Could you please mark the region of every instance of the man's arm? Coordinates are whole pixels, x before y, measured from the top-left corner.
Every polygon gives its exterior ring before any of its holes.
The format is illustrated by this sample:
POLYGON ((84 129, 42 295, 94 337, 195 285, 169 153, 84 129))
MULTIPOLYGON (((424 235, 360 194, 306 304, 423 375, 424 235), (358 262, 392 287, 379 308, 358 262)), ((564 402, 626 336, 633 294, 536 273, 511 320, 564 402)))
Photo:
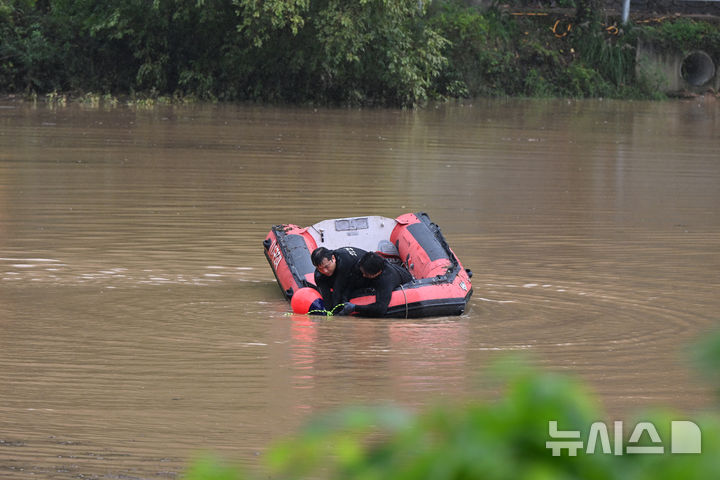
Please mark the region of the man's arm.
POLYGON ((347 297, 348 293, 347 290, 349 281, 347 272, 340 274, 336 274, 336 278, 333 285, 332 300, 332 306, 327 309, 332 309, 337 305, 345 302, 349 299, 347 297))
POLYGON ((328 306, 332 301, 332 295, 330 283, 329 278, 317 271, 314 273, 315 283, 323 299, 324 304, 326 305, 326 309, 331 307, 328 306))
POLYGON ((386 314, 389 304, 391 300, 394 287, 398 284, 395 273, 390 270, 386 269, 376 280, 374 287, 376 299, 374 303, 367 305, 356 305, 354 311, 361 316, 376 317, 380 317, 386 314))

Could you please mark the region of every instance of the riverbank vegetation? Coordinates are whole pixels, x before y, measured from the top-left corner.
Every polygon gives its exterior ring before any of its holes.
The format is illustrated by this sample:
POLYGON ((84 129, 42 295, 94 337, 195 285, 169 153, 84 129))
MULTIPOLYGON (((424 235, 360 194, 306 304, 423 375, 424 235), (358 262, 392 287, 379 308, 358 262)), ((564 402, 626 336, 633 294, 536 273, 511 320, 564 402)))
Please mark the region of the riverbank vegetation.
POLYGON ((657 82, 635 76, 635 46, 640 35, 651 35, 669 43, 703 41, 716 51, 720 45, 716 27, 690 20, 679 22, 680 28, 673 28, 671 22, 620 27, 604 15, 597 0, 563 0, 557 4, 567 8, 551 13, 521 9, 522 4, 493 4, 480 8, 462 0, 422 2, 415 0, 111 0, 103 3, 86 0, 1 0, 0 5, 0 92, 58 101, 71 97, 115 100, 124 96, 139 101, 159 98, 192 100, 402 106, 415 106, 430 100, 484 96, 657 98, 657 82))

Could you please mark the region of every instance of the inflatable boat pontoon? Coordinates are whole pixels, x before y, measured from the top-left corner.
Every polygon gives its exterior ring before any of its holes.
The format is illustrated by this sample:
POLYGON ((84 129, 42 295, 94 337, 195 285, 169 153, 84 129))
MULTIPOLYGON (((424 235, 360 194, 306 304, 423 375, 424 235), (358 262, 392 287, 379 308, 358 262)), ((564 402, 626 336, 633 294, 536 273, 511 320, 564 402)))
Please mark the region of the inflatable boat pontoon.
MULTIPOLYGON (((265 255, 286 298, 290 300, 295 292, 304 287, 314 287, 314 268, 310 255, 315 248, 323 246, 331 250, 347 246, 352 246, 368 251, 375 251, 392 261, 402 262, 412 275, 413 280, 395 289, 386 316, 403 318, 435 316, 458 315, 463 312, 472 293, 471 279, 472 273, 464 268, 447 243, 440 230, 425 213, 408 213, 394 219, 378 216, 355 217, 325 220, 308 227, 301 227, 291 224, 273 226, 263 242, 265 255)), ((371 291, 366 291, 349 301, 360 305, 373 303, 375 299, 371 291)))

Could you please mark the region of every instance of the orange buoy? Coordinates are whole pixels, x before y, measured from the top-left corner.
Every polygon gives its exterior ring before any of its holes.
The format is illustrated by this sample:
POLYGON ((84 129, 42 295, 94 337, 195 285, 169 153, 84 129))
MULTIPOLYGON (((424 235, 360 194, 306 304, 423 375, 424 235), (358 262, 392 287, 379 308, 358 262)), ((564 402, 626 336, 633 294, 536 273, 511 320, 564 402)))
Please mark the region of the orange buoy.
POLYGON ((320 293, 313 288, 305 287, 297 290, 293 295, 291 299, 291 306, 294 313, 301 314, 306 314, 313 310, 324 310, 324 305, 320 293))

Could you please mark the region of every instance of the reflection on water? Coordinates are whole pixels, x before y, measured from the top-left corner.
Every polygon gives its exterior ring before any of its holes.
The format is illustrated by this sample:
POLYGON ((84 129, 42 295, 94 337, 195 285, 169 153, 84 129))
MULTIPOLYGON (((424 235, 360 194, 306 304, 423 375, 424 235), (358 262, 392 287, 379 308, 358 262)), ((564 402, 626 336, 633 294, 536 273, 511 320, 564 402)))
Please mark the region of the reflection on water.
MULTIPOLYGON (((331 385, 318 389, 325 381, 335 384, 340 379, 344 383, 341 390, 352 390, 351 401, 355 403, 368 403, 400 401, 409 405, 423 405, 428 398, 437 398, 465 391, 471 379, 465 378, 468 367, 465 360, 468 338, 468 326, 463 319, 426 320, 421 323, 408 323, 404 321, 384 322, 380 325, 372 319, 356 319, 350 322, 342 318, 329 319, 292 314, 292 342, 289 348, 291 357, 292 387, 301 390, 307 390, 313 401, 306 404, 298 404, 296 408, 309 409, 318 401, 326 401, 327 391, 338 387, 331 385), (328 369, 332 372, 332 376, 326 378, 328 369), (372 384, 373 391, 366 390, 372 384)), ((304 398, 299 392, 296 398, 304 398)))
POLYGON ((683 354, 686 344, 717 325, 720 254, 720 165, 717 161, 720 109, 703 98, 676 102, 486 101, 414 112, 386 110, 323 110, 200 105, 145 110, 62 108, 8 104, 0 108, 0 472, 2 478, 173 478, 196 450, 211 449, 255 466, 270 441, 295 429, 308 415, 346 404, 392 402, 417 408, 446 398, 492 396, 493 385, 481 373, 504 353, 527 353, 541 366, 581 376, 599 394, 611 419, 629 415, 634 409, 661 403, 689 411, 707 406, 711 393, 694 379, 683 354), (464 316, 407 321, 291 315, 262 253, 261 243, 271 225, 281 223, 311 224, 326 218, 372 214, 393 217, 412 211, 428 211, 473 276, 474 295, 464 316))

